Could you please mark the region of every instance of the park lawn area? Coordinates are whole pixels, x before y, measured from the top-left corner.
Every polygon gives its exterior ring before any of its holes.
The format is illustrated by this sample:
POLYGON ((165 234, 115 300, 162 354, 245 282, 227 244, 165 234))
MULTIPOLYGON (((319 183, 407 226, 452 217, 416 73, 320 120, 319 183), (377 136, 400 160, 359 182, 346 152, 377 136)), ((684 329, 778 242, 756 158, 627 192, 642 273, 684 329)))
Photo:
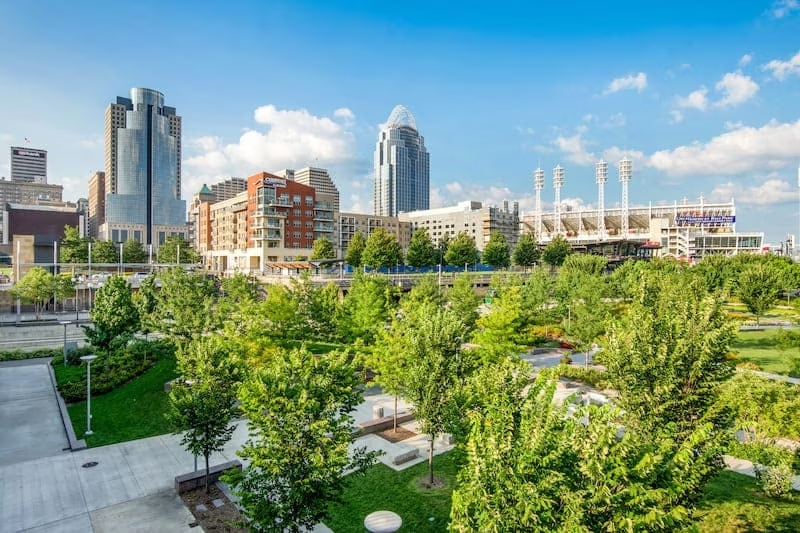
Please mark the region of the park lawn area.
POLYGON ((781 498, 769 498, 763 495, 754 478, 729 471, 724 471, 707 485, 695 515, 699 532, 704 533, 719 533, 752 531, 759 532, 796 532, 800 523, 800 493, 794 491, 788 495, 781 498))
MULTIPOLYGON (((174 357, 162 357, 146 372, 137 378, 106 394, 92 398, 91 403, 93 435, 86 437, 87 446, 94 447, 128 441, 168 433, 172 430, 165 416, 169 406, 168 394, 164 392, 164 383, 176 377, 176 362, 174 357)), ((68 405, 68 411, 77 437, 82 438, 86 430, 86 401, 68 405)))
POLYGON ((741 360, 757 364, 763 371, 786 375, 790 372, 792 358, 798 356, 797 349, 782 350, 778 347, 777 338, 778 329, 766 329, 764 330, 744 330, 739 332, 731 347, 731 351, 737 354, 741 360))
POLYGON ((364 531, 363 520, 369 514, 378 510, 388 510, 396 513, 404 520, 400 531, 420 533, 446 531, 450 513, 452 491, 455 485, 457 473, 462 455, 458 450, 434 456, 434 476, 444 478, 445 484, 441 489, 419 489, 418 482, 423 479, 427 479, 428 467, 427 460, 410 468, 398 472, 381 463, 372 466, 363 474, 349 474, 349 484, 342 497, 342 503, 330 504, 330 517, 323 522, 336 533, 360 533, 364 531))

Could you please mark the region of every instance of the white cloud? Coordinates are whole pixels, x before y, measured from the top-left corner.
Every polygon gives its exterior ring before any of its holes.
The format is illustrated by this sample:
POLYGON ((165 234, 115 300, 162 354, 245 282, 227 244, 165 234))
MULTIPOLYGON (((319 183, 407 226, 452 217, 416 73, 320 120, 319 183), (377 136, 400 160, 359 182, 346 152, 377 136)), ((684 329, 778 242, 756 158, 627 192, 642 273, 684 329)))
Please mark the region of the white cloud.
POLYGON ((771 72, 773 77, 779 80, 783 80, 790 75, 796 75, 800 74, 800 51, 787 61, 773 60, 762 66, 762 70, 769 71, 771 72))
POLYGON ((183 196, 189 198, 205 183, 230 175, 245 177, 261 171, 276 171, 286 168, 301 168, 308 165, 327 167, 352 162, 356 159, 355 137, 345 128, 355 119, 353 113, 345 108, 337 109, 333 115, 341 120, 340 123, 328 117, 311 115, 306 109, 292 110, 281 110, 270 104, 257 108, 254 112, 255 122, 264 126, 261 130, 246 129, 237 142, 225 144, 220 137, 206 136, 190 140, 188 145, 196 153, 184 160, 183 196))
POLYGON ((671 110, 670 113, 671 118, 671 122, 675 124, 681 123, 684 119, 684 116, 682 112, 678 110, 671 110))
POLYGON ((694 91, 685 97, 679 97, 675 100, 679 108, 691 108, 703 111, 708 108, 708 100, 707 96, 708 90, 704 87, 702 87, 694 91))
POLYGON ((712 191, 709 199, 713 202, 726 202, 735 197, 737 204, 762 206, 793 202, 797 201, 797 192, 792 184, 777 178, 771 178, 758 185, 748 187, 740 183, 729 182, 716 186, 712 191))
POLYGON ((647 76, 644 72, 640 72, 637 74, 631 74, 612 80, 603 94, 608 94, 615 93, 621 90, 633 89, 641 93, 647 86, 647 76))
POLYGON ((744 75, 740 72, 732 72, 725 74, 721 80, 715 86, 716 90, 722 93, 721 99, 714 103, 714 107, 729 107, 738 105, 745 102, 755 96, 759 89, 759 85, 748 76, 744 75))
POLYGON ((800 120, 793 123, 779 123, 774 120, 759 128, 742 126, 715 137, 705 143, 697 143, 668 150, 657 151, 648 158, 647 165, 674 176, 701 175, 732 175, 774 168, 782 168, 791 161, 800 158, 800 120))
POLYGON ((626 116, 622 113, 615 113, 617 114, 610 115, 606 121, 601 124, 601 127, 608 128, 613 128, 622 127, 626 125, 626 116))
POLYGON ((800 2, 797 0, 776 0, 773 4, 770 10, 771 15, 775 18, 782 18, 789 15, 794 11, 800 9, 800 2))
POLYGON ((555 139, 553 143, 559 150, 565 154, 567 160, 582 165, 588 165, 596 160, 595 156, 586 149, 586 141, 582 138, 583 130, 570 137, 560 136, 555 139))
POLYGON ((748 53, 746 54, 745 54, 740 58, 739 63, 738 63, 740 67, 743 67, 751 63, 752 59, 752 54, 748 53))

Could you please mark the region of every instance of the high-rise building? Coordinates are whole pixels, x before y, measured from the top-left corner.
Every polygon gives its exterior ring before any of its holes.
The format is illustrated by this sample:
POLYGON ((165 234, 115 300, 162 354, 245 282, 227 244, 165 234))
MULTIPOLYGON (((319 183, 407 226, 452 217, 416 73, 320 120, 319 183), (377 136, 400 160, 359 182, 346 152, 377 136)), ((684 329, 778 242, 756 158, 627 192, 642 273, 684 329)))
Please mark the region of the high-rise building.
MULTIPOLYGON (((63 186, 61 185, 0 179, 0 206, 10 203, 21 205, 56 206, 64 206, 62 199, 63 186)), ((8 231, 8 222, 4 215, 3 210, 0 208, 0 243, 8 242, 11 237, 8 231)))
POLYGON ((22 147, 17 147, 11 146, 10 171, 12 181, 47 184, 47 151, 45 150, 22 147))
POLYGON ((317 200, 330 202, 335 212, 340 211, 340 194, 327 169, 312 167, 307 167, 297 170, 286 169, 277 173, 276 174, 314 188, 316 192, 316 196, 317 200))
POLYGON ((392 111, 388 119, 379 132, 374 157, 374 214, 384 216, 396 216, 398 213, 429 209, 430 200, 429 155, 424 145, 424 139, 418 132, 415 119, 411 112, 402 105, 397 105, 392 111))
POLYGON ((89 192, 89 204, 87 217, 88 235, 93 238, 98 237, 99 228, 105 221, 105 172, 101 171, 95 171, 90 175, 88 188, 89 192))
POLYGON ((106 128, 105 137, 106 158, 105 185, 106 202, 104 223, 100 226, 99 237, 117 242, 134 239, 157 248, 169 235, 176 234, 186 237, 186 203, 181 198, 181 118, 173 107, 164 106, 164 94, 151 89, 133 87, 130 98, 117 97, 116 103, 110 104, 105 115, 106 128))
POLYGON ((236 177, 232 177, 210 186, 210 190, 213 195, 213 201, 218 202, 231 198, 243 191, 247 190, 247 183, 246 179, 236 177))

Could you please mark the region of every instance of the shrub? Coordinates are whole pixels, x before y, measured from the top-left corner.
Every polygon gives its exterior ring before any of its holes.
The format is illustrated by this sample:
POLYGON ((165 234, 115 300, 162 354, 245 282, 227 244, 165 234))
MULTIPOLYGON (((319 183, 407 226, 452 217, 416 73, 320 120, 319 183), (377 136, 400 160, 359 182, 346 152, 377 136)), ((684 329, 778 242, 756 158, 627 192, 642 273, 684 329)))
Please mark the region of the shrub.
POLYGON ((556 369, 559 376, 571 379, 599 389, 603 389, 608 388, 608 381, 605 373, 595 369, 587 369, 580 366, 574 366, 563 364, 556 369))
POLYGON ((754 363, 747 361, 737 364, 736 367, 738 369, 747 370, 762 371, 761 367, 754 363))
POLYGON ((776 498, 788 494, 792 488, 792 482, 793 472, 788 464, 784 463, 768 467, 758 465, 755 468, 756 477, 765 495, 772 498, 776 498))
POLYGON ((29 351, 19 349, 9 350, 4 350, 0 351, 0 361, 22 360, 27 359, 62 356, 63 352, 63 348, 40 348, 40 349, 29 351))
POLYGON ((563 365, 571 365, 572 361, 571 357, 568 355, 563 355, 560 359, 560 363, 563 365))

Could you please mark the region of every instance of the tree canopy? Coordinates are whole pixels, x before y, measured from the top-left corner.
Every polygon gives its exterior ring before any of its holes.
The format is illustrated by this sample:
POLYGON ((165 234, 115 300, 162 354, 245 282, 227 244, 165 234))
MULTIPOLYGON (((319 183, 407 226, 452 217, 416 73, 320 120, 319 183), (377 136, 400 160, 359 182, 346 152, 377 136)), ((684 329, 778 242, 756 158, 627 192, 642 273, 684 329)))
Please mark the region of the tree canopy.
POLYGON ((311 260, 317 260, 332 259, 336 258, 336 252, 331 242, 326 237, 320 237, 313 242, 312 249, 312 253, 310 257, 311 260))
POLYGON ((465 232, 460 232, 456 237, 449 242, 444 258, 447 264, 458 266, 471 265, 477 264, 479 260, 479 255, 474 238, 469 235, 465 232))
POLYGON ((385 228, 379 227, 371 232, 366 242, 361 258, 361 265, 372 268, 381 268, 392 267, 403 264, 403 253, 395 235, 386 231, 385 228))
POLYGON ((513 253, 513 262, 515 265, 527 268, 534 266, 539 259, 541 254, 533 235, 531 232, 525 232, 520 235, 513 253))
POLYGON ((366 239, 361 232, 356 232, 350 241, 345 254, 345 262, 355 268, 360 268, 363 264, 362 257, 366 244, 366 239))
POLYGON ((411 238, 406 256, 406 263, 412 267, 427 267, 437 264, 436 257, 436 251, 431 238, 426 228, 419 228, 414 231, 411 238))
POLYGON ((547 244, 542 252, 542 260, 551 267, 558 267, 562 265, 566 259, 572 252, 570 244, 561 234, 557 235, 547 244))
POLYGON ((511 260, 510 247, 505 237, 502 233, 496 231, 491 233, 489 241, 484 248, 481 258, 482 262, 495 268, 509 268, 511 260))
POLYGON ((42 310, 47 302, 53 297, 55 288, 53 276, 43 268, 39 267, 32 267, 14 286, 11 290, 11 293, 22 301, 28 303, 33 303, 37 321, 41 316, 42 310))
POLYGON ((167 264, 195 264, 200 263, 201 259, 199 254, 194 248, 189 241, 177 234, 174 234, 167 237, 164 243, 160 244, 157 251, 157 259, 158 263, 167 264))
POLYGON ((126 342, 132 334, 138 331, 140 322, 138 311, 133 301, 130 287, 122 276, 113 275, 105 281, 103 285, 96 293, 93 307, 90 313, 91 325, 82 327, 90 343, 101 351, 107 352, 116 345, 126 342))

